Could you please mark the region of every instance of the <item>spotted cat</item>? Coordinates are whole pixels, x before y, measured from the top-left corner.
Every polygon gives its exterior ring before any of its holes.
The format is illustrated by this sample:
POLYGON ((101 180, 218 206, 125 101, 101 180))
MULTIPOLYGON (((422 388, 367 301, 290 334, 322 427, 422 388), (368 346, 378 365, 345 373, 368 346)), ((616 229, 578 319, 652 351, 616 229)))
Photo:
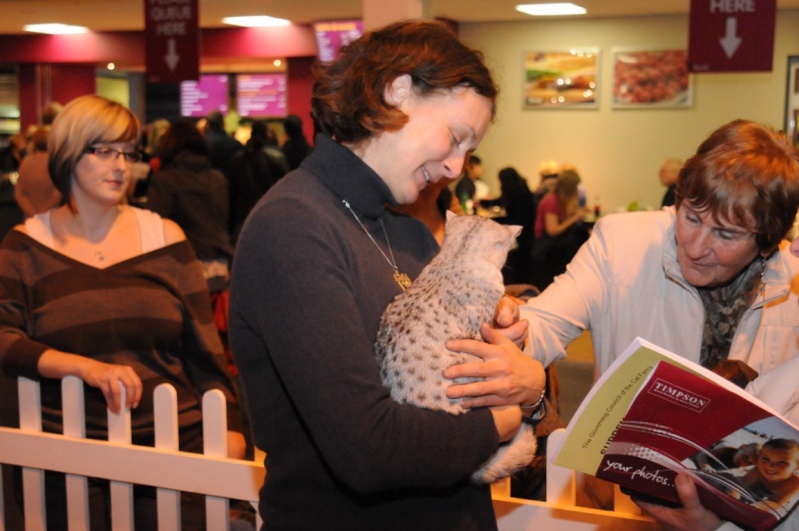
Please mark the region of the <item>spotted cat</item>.
MULTIPOLYGON (((521 231, 521 227, 502 225, 489 219, 476 216, 458 216, 448 213, 441 251, 423 270, 410 288, 395 299, 384 311, 375 345, 375 349, 383 381, 391 389, 391 396, 397 401, 458 415, 466 411, 461 405, 461 399, 446 398, 446 388, 454 382, 443 378, 441 373, 447 366, 474 360, 472 355, 449 351, 445 346, 446 340, 464 338, 480 339, 479 328, 482 323, 491 322, 496 307, 504 292, 501 269, 513 242, 521 231)), ((489 483, 506 476, 531 462, 535 454, 536 441, 531 428, 524 423, 517 434, 471 476, 474 483, 489 483)))

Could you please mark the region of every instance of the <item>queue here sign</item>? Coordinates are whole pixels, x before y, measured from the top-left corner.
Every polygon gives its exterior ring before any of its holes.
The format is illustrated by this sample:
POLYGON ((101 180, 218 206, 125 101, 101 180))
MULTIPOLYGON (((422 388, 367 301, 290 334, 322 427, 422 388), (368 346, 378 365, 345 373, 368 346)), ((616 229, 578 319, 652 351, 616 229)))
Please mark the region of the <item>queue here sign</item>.
POLYGON ((696 73, 707 72, 755 72, 772 70, 776 16, 776 0, 691 0, 689 31, 689 70, 696 73))
POLYGON ((148 83, 178 83, 182 81, 199 79, 200 67, 200 40, 198 5, 198 0, 144 0, 145 10, 146 58, 146 77, 148 83))
POLYGON ((774 55, 774 31, 777 21, 777 0, 691 0, 691 13, 688 43, 688 67, 691 72, 771 72, 774 55))

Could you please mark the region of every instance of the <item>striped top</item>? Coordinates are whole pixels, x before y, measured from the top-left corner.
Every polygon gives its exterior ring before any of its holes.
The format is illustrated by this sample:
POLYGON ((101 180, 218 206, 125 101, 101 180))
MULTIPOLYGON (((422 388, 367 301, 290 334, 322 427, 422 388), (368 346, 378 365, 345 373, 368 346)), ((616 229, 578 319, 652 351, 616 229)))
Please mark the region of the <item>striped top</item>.
MULTIPOLYGON (((228 400, 228 420, 231 430, 240 431, 240 416, 231 381, 224 364, 222 348, 213 320, 209 297, 199 263, 189 243, 185 241, 161 247, 102 269, 71 259, 24 233, 12 229, 0 245, 0 364, 7 375, 40 379, 37 368, 40 355, 49 348, 82 355, 105 362, 130 365, 143 381, 143 396, 139 407, 131 413, 134 443, 153 445, 153 389, 162 382, 170 382, 177 391, 181 433, 197 430, 201 420, 200 402, 202 393, 213 388, 221 388, 228 400)), ((58 433, 62 431, 60 395, 60 381, 41 378, 43 430, 58 433)), ((87 437, 105 438, 107 418, 105 400, 100 390, 85 386, 87 437)))

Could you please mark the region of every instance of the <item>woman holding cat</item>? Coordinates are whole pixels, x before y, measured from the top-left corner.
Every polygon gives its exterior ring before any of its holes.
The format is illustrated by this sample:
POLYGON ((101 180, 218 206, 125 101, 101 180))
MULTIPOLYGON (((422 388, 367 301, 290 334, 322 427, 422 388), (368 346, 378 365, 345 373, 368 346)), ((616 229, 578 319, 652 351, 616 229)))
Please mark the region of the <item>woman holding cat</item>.
MULTIPOLYGON (((518 430, 522 414, 518 404, 533 405, 544 388, 544 369, 499 332, 484 325, 484 342, 463 339, 448 346, 485 359, 465 370, 486 380, 450 388, 471 397, 465 406, 510 406, 475 410, 455 416, 395 402, 382 382, 373 348, 382 312, 436 254, 439 245, 422 222, 385 208, 413 202, 428 183, 459 176, 466 156, 478 145, 493 118, 497 89, 479 53, 463 45, 445 26, 435 22, 407 21, 372 32, 343 48, 340 60, 317 66, 312 105, 318 132, 313 155, 270 190, 245 223, 238 245, 231 286, 230 338, 250 408, 256 446, 266 451, 267 480, 261 490, 259 508, 267 529, 390 529, 481 530, 497 528, 488 486, 469 483, 469 476, 518 430)), ((518 321, 503 334, 522 339, 526 324, 518 321)))

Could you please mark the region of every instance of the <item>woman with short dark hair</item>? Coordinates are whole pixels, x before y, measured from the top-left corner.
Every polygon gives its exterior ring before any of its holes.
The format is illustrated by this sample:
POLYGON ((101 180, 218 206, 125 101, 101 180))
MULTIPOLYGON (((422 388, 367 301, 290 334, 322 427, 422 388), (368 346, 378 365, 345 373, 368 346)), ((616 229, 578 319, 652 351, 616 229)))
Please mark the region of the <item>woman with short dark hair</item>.
MULTIPOLYGON (((619 354, 638 336, 725 376, 743 387, 758 374, 767 378, 799 353, 799 295, 795 287, 799 276, 799 260, 789 252, 786 238, 799 207, 799 157, 783 134, 751 121, 737 120, 718 128, 701 145, 680 173, 676 189, 677 205, 654 212, 637 212, 608 215, 598 221, 588 242, 581 248, 566 270, 548 289, 522 306, 522 316, 530 321, 529 349, 549 363, 565 355, 565 347, 585 330, 592 331, 596 375, 608 369, 619 354)), ((694 521, 679 529, 715 529, 719 522, 710 512, 702 522, 694 521)), ((671 519, 666 508, 655 508, 658 515, 671 519)), ((673 524, 688 513, 687 509, 669 522, 673 524)), ((650 511, 656 506, 640 502, 650 511)))

